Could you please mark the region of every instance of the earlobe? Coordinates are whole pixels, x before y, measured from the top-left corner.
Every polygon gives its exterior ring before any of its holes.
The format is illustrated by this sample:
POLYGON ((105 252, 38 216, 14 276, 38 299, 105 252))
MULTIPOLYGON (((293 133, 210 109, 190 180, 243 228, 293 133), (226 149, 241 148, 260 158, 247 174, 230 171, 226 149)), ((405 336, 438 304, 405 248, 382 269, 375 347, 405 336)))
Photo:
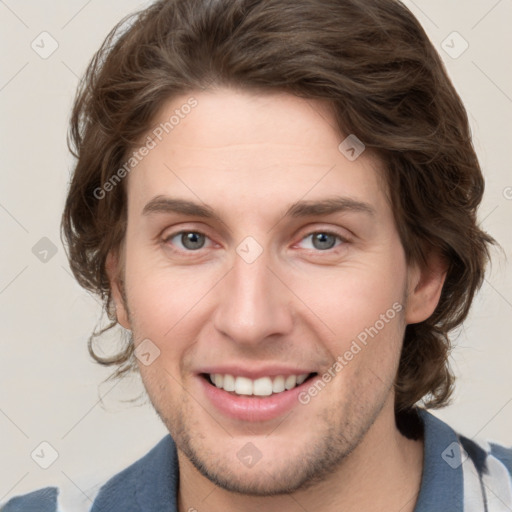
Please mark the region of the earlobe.
POLYGON ((427 265, 420 267, 418 263, 409 268, 408 279, 408 297, 405 316, 406 324, 412 324, 421 322, 427 319, 432 315, 436 308, 440 298, 447 273, 448 266, 443 256, 437 251, 432 250, 429 254, 427 260, 427 265))
POLYGON ((121 278, 121 271, 119 259, 113 252, 110 252, 106 258, 105 267, 107 275, 109 280, 112 299, 115 305, 117 321, 121 325, 126 329, 131 330, 131 327, 128 316, 127 308, 125 304, 124 294, 122 289, 123 285, 121 278))

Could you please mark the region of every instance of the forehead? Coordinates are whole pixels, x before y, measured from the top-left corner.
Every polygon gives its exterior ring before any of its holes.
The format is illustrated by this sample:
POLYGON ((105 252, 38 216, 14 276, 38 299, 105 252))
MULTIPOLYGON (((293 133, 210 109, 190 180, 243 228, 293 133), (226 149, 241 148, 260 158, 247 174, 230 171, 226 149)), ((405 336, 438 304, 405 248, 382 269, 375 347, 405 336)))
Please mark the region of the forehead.
POLYGON ((317 199, 328 194, 337 194, 373 203, 376 209, 385 208, 380 164, 367 150, 352 162, 338 146, 348 136, 340 134, 329 104, 318 100, 307 100, 283 93, 262 94, 230 89, 212 91, 197 91, 174 98, 162 106, 144 140, 153 140, 152 149, 141 159, 128 179, 129 201, 140 212, 144 202, 157 195, 179 195, 198 200, 216 199, 220 208, 245 201, 254 206, 265 203, 266 208, 295 202, 300 198, 317 199))

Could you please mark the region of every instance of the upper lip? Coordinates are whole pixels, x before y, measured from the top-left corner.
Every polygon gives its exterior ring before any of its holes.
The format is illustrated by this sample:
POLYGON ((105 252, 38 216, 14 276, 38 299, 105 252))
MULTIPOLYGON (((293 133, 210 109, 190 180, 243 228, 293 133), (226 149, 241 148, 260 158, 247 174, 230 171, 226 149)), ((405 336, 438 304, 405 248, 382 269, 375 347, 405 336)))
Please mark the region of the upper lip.
POLYGON ((210 366, 202 368, 197 371, 198 374, 220 374, 224 375, 228 374, 235 377, 239 376, 249 378, 253 380, 263 377, 271 377, 308 374, 314 373, 314 370, 301 367, 291 367, 288 365, 269 365, 250 368, 242 365, 231 364, 229 365, 210 366))

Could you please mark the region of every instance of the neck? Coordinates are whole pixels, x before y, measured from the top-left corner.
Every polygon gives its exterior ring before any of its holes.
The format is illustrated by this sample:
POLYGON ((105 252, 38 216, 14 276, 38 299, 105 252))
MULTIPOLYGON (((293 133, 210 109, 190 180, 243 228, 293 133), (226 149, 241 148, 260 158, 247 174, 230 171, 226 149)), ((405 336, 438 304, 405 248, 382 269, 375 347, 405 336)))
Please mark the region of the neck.
POLYGON ((328 478, 306 490, 284 495, 264 497, 235 494, 219 488, 198 472, 186 457, 178 450, 180 477, 180 483, 178 495, 178 508, 180 512, 186 512, 207 510, 211 512, 233 512, 241 510, 249 512, 302 512, 306 510, 314 510, 318 512, 330 512, 339 511, 342 503, 344 512, 394 510, 405 512, 413 512, 421 484, 424 445, 422 439, 412 440, 401 434, 396 425, 393 407, 384 407, 379 416, 358 445, 353 451, 328 478))

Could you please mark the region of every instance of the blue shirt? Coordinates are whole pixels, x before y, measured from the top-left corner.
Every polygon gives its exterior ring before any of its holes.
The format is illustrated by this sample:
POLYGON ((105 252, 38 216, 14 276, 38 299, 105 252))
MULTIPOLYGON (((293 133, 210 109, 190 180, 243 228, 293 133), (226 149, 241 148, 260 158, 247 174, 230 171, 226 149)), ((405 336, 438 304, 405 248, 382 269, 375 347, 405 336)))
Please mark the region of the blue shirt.
MULTIPOLYGON (((512 446, 508 448, 497 444, 471 440, 455 432, 450 426, 423 409, 418 409, 419 417, 423 425, 424 461, 421 486, 414 512, 507 512, 512 510, 512 446)), ((110 479, 100 490, 89 512, 177 512, 178 464, 176 448, 171 436, 167 435, 143 457, 110 479)), ((48 487, 29 494, 11 499, 0 511, 5 512, 57 512, 57 488, 48 487)))

